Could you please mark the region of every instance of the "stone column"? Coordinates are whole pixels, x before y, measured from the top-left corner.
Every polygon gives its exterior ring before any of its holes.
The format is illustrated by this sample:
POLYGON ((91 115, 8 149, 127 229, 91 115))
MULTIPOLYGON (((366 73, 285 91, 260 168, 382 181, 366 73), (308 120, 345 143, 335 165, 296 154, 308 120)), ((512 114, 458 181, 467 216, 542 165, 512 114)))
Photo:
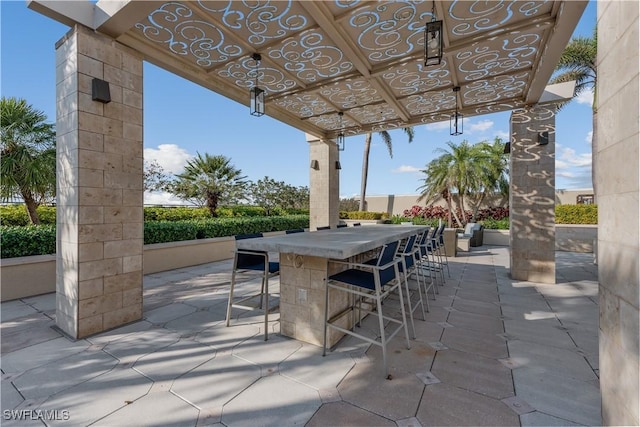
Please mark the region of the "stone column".
POLYGON ((597 2, 598 38, 597 126, 594 130, 597 146, 594 156, 598 210, 598 245, 599 299, 600 314, 599 323, 599 365, 603 425, 640 425, 640 309, 640 239, 639 224, 640 220, 639 131, 640 109, 638 96, 640 83, 639 26, 639 2, 622 2, 597 2))
POLYGON ((511 129, 510 180, 510 260, 511 275, 512 279, 546 283, 555 283, 555 108, 555 103, 516 110, 512 113, 510 124, 511 129))
POLYGON ((109 38, 97 34, 83 27, 76 26, 56 44, 57 142, 57 300, 56 323, 63 331, 75 338, 81 338, 140 319, 142 315, 143 192, 143 72, 141 55, 109 38), (108 82, 111 100, 108 104, 92 100, 92 83, 94 78, 108 82))
POLYGON ((310 157, 310 230, 314 230, 319 226, 328 226, 335 227, 339 220, 339 171, 336 163, 339 159, 339 157, 336 143, 319 140, 312 136, 307 134, 307 142, 309 143, 310 157))

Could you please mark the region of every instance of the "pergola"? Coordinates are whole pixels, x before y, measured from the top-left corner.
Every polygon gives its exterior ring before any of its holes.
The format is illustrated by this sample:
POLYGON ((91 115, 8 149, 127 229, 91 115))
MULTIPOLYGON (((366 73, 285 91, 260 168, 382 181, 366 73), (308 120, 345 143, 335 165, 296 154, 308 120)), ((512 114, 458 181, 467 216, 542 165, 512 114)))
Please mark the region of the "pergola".
POLYGON ((235 101, 249 105, 249 88, 257 83, 266 93, 266 114, 320 139, 332 139, 343 128, 346 136, 447 120, 456 107, 456 96, 460 112, 469 116, 516 109, 546 101, 545 89, 560 56, 586 6, 586 1, 371 1, 97 1, 48 1, 34 0, 29 7, 70 26, 78 24, 105 35, 141 54, 143 59, 235 101), (433 19, 443 20, 444 55, 439 65, 424 66, 424 25, 433 19), (252 58, 255 53, 261 54, 259 64, 252 58), (338 112, 344 112, 341 128, 338 112))
MULTIPOLYGON (((266 114, 304 131, 315 168, 310 170, 310 225, 333 225, 338 221, 339 153, 334 139, 340 131, 350 135, 446 120, 457 105, 465 116, 510 110, 510 199, 511 217, 510 272, 513 279, 547 283, 555 280, 554 192, 555 188, 555 103, 572 95, 572 87, 545 86, 586 5, 586 1, 555 0, 525 1, 243 1, 78 1, 30 0, 27 6, 73 28, 56 45, 58 183, 56 325, 76 339, 136 321, 142 318, 143 190, 143 61, 147 61, 248 106, 250 88, 257 84, 266 91, 266 114), (444 55, 439 65, 424 66, 424 26, 434 18, 443 21, 444 55), (111 103, 107 100, 99 89, 109 88, 111 103)), ((640 289, 638 222, 638 160, 639 5, 637 1, 598 1, 597 103, 598 119, 593 131, 599 145, 593 151, 599 211, 598 255, 600 288, 599 356, 603 425, 639 425, 638 353, 640 289)))
POLYGON ((108 1, 60 1, 32 0, 28 6, 73 28, 56 46, 58 180, 57 325, 73 337, 83 337, 142 318, 143 194, 142 190, 143 112, 143 61, 147 61, 248 106, 250 89, 258 84, 266 93, 266 114, 305 132, 314 166, 310 172, 310 228, 320 225, 335 225, 338 221, 339 183, 337 133, 352 135, 447 120, 454 110, 470 116, 511 109, 511 274, 514 279, 555 282, 554 190, 555 103, 573 95, 573 84, 546 87, 556 64, 586 6, 587 1, 414 1, 108 1), (434 20, 443 20, 443 55, 439 64, 425 65, 425 24, 434 20))

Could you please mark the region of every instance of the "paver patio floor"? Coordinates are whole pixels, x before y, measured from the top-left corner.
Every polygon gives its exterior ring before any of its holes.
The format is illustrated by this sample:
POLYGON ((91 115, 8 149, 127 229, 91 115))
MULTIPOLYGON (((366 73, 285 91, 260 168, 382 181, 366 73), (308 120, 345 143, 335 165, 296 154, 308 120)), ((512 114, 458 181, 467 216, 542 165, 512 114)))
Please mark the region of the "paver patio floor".
MULTIPOLYGON (((277 310, 270 318, 271 338, 263 342, 263 316, 258 312, 235 311, 232 327, 223 326, 232 264, 230 260, 144 276, 144 320, 82 340, 72 341, 55 330, 55 293, 2 303, 1 400, 4 426, 54 425, 147 426, 308 426, 549 425, 597 425, 601 424, 598 367, 598 295, 597 272, 591 254, 557 252, 557 285, 548 285, 510 280, 508 273, 508 248, 484 246, 449 259, 450 275, 439 291, 424 322, 419 315, 415 318, 416 337, 408 351, 400 335, 389 344, 391 380, 383 379, 380 349, 347 337, 324 358, 321 348, 278 335, 277 310), (46 414, 38 411, 60 419, 43 421, 35 419, 46 414), (19 416, 33 419, 11 420, 19 416)), ((260 284, 259 280, 248 280, 236 289, 245 294, 260 284)), ((365 320, 361 328, 375 330, 375 323, 365 320)))

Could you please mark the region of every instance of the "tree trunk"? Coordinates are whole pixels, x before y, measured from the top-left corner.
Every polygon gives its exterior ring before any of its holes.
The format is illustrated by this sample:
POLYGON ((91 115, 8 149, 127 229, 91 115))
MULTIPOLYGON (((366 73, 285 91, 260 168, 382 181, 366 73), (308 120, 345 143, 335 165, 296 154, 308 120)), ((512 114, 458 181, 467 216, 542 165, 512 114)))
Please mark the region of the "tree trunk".
POLYGON ((208 209, 212 217, 217 217, 217 210, 219 197, 219 193, 215 192, 207 192, 206 203, 208 209))
POLYGON ((22 196, 24 200, 27 211, 31 224, 35 225, 40 224, 40 221, 37 212, 38 203, 34 199, 30 194, 24 194, 23 192, 22 196))
POLYGON ((598 111, 594 110, 592 118, 593 119, 592 130, 592 177, 593 199, 593 203, 597 205, 597 175, 596 173, 598 152, 597 135, 597 112, 598 111))
POLYGON ((359 211, 365 211, 365 201, 368 171, 369 156, 372 137, 372 133, 367 133, 365 138, 365 142, 363 158, 362 174, 361 183, 361 191, 359 205, 359 211))

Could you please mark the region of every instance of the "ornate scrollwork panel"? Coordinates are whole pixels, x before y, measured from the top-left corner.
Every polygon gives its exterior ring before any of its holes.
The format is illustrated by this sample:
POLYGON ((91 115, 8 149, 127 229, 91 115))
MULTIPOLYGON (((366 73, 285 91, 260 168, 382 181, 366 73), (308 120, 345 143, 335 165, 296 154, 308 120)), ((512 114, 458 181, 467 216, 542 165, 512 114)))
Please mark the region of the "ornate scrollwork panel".
POLYGON ((335 105, 344 110, 351 108, 381 101, 382 97, 378 94, 377 90, 373 87, 364 79, 353 79, 327 86, 322 88, 320 92, 322 96, 326 98, 335 105))
POLYGON ((501 26, 550 13, 553 3, 549 0, 540 0, 520 1, 510 0, 488 1, 477 0, 473 1, 465 0, 454 0, 448 10, 452 24, 450 30, 452 39, 471 36, 480 33, 496 29, 501 26))
POLYGON ((524 34, 514 33, 488 44, 478 45, 458 52, 455 56, 457 68, 466 81, 471 81, 494 76, 525 68, 530 68, 535 60, 542 37, 539 33, 530 33, 524 34))
POLYGON ((309 117, 335 111, 332 105, 327 102, 316 94, 309 93, 298 95, 291 95, 281 98, 274 102, 275 105, 284 108, 288 111, 293 113, 302 118, 309 117))
POLYGON ((268 54, 271 59, 280 64, 288 71, 295 74, 297 78, 308 83, 316 82, 320 80, 337 76, 353 70, 353 64, 344 58, 343 52, 329 42, 323 31, 310 30, 302 33, 298 38, 285 40, 280 46, 269 50, 268 54))
POLYGON ((499 76, 488 80, 476 81, 468 85, 463 88, 463 105, 468 106, 495 101, 506 98, 511 98, 522 95, 526 87, 529 76, 529 72, 523 72, 515 75, 499 76))
POLYGON ((224 2, 217 2, 198 0, 199 5, 205 10, 213 15, 228 28, 233 31, 248 32, 247 41, 254 46, 260 46, 272 40, 284 38, 311 25, 312 24, 306 16, 301 8, 290 0, 286 1, 267 1, 231 0, 224 2))
POLYGON ((423 48, 424 42, 424 22, 431 19, 431 6, 425 2, 417 1, 396 1, 394 2, 381 2, 369 7, 360 8, 354 11, 348 21, 347 30, 352 38, 367 56, 370 62, 375 63, 384 62, 390 59, 401 57, 423 48))
POLYGON ((198 19, 191 8, 182 3, 167 2, 154 11, 144 20, 135 25, 135 30, 145 38, 159 44, 167 45, 171 52, 177 55, 185 57, 200 66, 207 67, 224 62, 244 54, 242 47, 233 40, 227 39, 222 31, 211 23, 198 19))
POLYGON ((412 116, 434 113, 440 111, 453 110, 455 107, 456 98, 453 92, 447 91, 442 91, 440 92, 432 92, 409 96, 401 101, 403 105, 412 116))
POLYGON ((355 119, 364 124, 369 124, 392 120, 398 118, 396 111, 386 104, 380 104, 376 105, 369 105, 362 107, 353 108, 349 112, 355 119))
POLYGON ((396 96, 406 96, 422 92, 431 91, 441 87, 449 86, 452 84, 451 77, 446 60, 443 60, 441 65, 437 67, 424 67, 423 63, 414 62, 395 67, 383 73, 381 76, 391 88, 396 96))
MULTIPOLYGON (((218 76, 231 80, 236 85, 240 87, 249 88, 255 84, 256 78, 256 71, 255 62, 251 57, 246 57, 239 61, 232 62, 223 68, 217 71, 218 76)), ((258 85, 269 93, 278 93, 292 88, 296 86, 295 81, 287 78, 282 72, 275 68, 261 66, 257 69, 258 77, 258 85)))

